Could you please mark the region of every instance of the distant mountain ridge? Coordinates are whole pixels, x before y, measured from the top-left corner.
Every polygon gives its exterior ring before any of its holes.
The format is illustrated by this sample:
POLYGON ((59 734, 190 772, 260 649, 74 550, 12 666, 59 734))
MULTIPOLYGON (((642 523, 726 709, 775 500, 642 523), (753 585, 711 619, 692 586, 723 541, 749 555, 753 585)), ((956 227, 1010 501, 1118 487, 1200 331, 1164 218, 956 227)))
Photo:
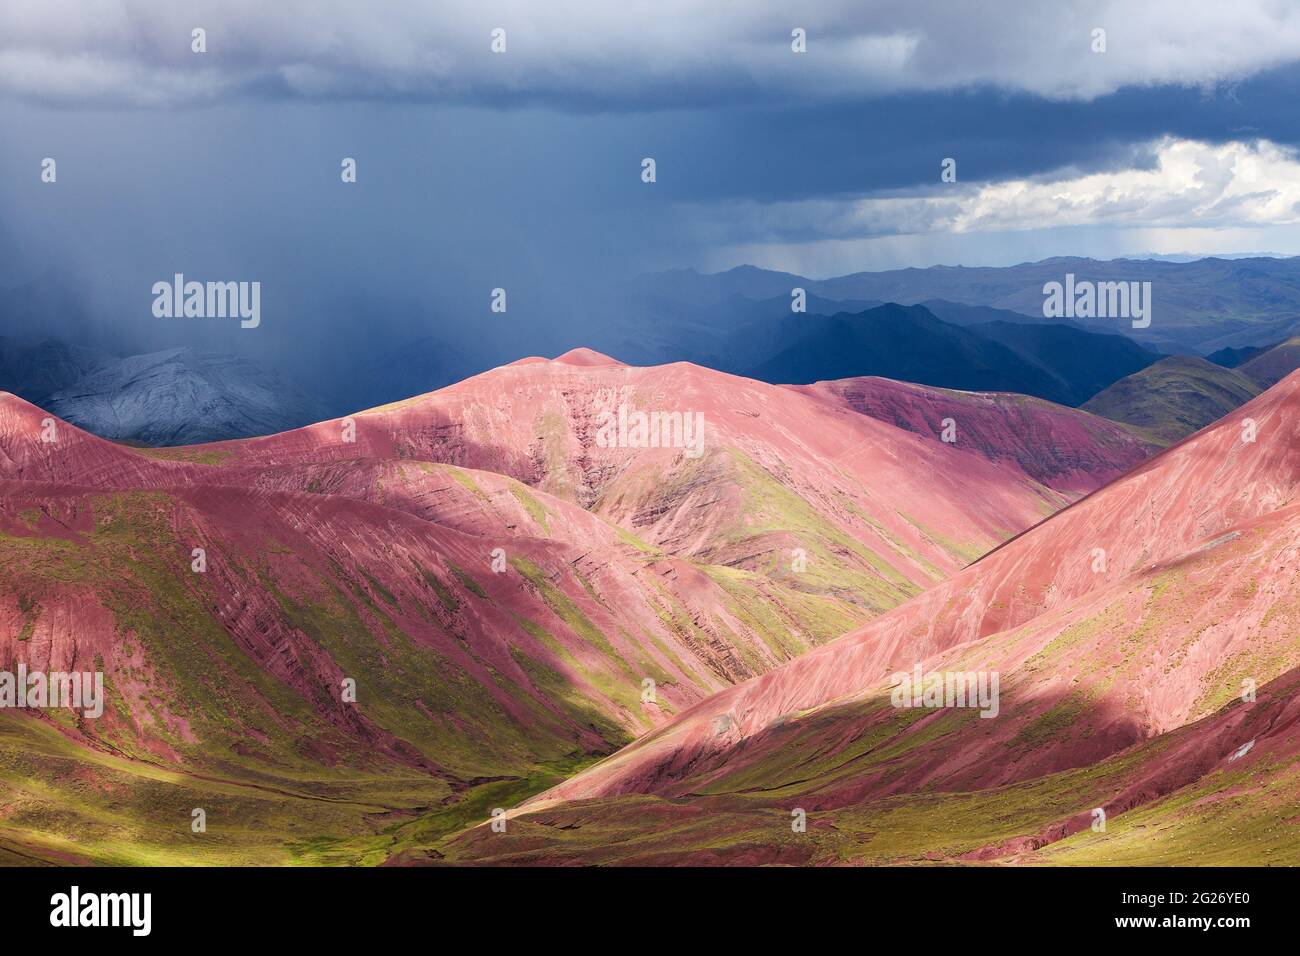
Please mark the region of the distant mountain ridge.
POLYGON ((1226 347, 1218 350, 1205 356, 1206 360, 1227 368, 1235 368, 1257 355, 1267 352, 1270 346, 1245 346, 1240 348, 1226 347))
POLYGON ((206 349, 185 346, 123 357, 50 337, 33 343, 0 336, 0 391, 9 391, 101 437, 145 445, 193 444, 276 433, 313 422, 333 414, 378 406, 449 385, 482 369, 481 363, 433 337, 424 337, 370 357, 360 356, 356 367, 342 374, 322 375, 305 384, 253 360, 206 349))
POLYGON ((1300 335, 1280 343, 1272 348, 1251 356, 1238 366, 1237 370, 1263 388, 1268 388, 1284 378, 1300 366, 1300 335))
POLYGON ((47 338, 35 343, 24 343, 11 338, 0 337, 0 389, 11 391, 36 404, 45 404, 53 394, 116 361, 117 357, 101 351, 74 346, 55 338, 47 338))
MULTIPOLYGON (((802 383, 870 375, 946 388, 1016 392, 1076 406, 1104 387, 1159 357, 1123 337, 1000 310, 942 302, 930 303, 958 321, 942 322, 924 306, 905 307, 862 300, 835 301, 810 293, 804 313, 793 313, 788 293, 757 301, 729 291, 710 305, 701 306, 661 297, 650 302, 658 318, 648 323, 632 315, 608 324, 601 340, 627 346, 614 352, 641 366, 684 361, 777 384, 802 383)), ((387 350, 370 349, 356 357, 356 363, 301 384, 253 361, 195 348, 178 348, 124 358, 51 339, 33 346, 0 339, 0 386, 106 438, 149 445, 191 444, 279 432, 335 414, 378 406, 447 386, 481 370, 481 362, 431 336, 387 350)))
POLYGON ((1188 356, 1171 356, 1115 383, 1086 402, 1081 408, 1094 414, 1131 425, 1140 433, 1164 444, 1173 443, 1214 422, 1259 394, 1263 389, 1238 369, 1228 369, 1199 358, 1188 356))
POLYGON ((861 376, 878 376, 929 385, 977 391, 1006 391, 1034 394, 1055 390, 1046 375, 1019 360, 1008 350, 969 331, 940 322, 923 307, 889 304, 858 314, 842 312, 829 316, 804 316, 782 321, 775 342, 776 352, 747 371, 760 380, 796 384, 861 376))
POLYGON ((1100 334, 1068 325, 992 321, 959 326, 940 321, 924 306, 902 306, 892 303, 854 314, 782 316, 737 332, 729 353, 740 367, 735 371, 766 381, 793 385, 871 375, 932 386, 973 391, 1015 392, 1070 406, 1078 405, 1106 386, 1155 362, 1159 355, 1122 336, 1100 334))
POLYGON ((154 445, 178 445, 271 433, 306 424, 320 417, 320 404, 279 377, 248 360, 190 348, 179 348, 130 357, 105 364, 48 397, 48 408, 57 415, 102 437, 154 445))
POLYGON ((1241 359, 1232 366, 1188 356, 1171 356, 1113 384, 1093 397, 1081 407, 1090 412, 1134 427, 1140 434, 1166 444, 1180 439, 1206 426, 1275 384, 1300 367, 1300 336, 1266 349, 1224 350, 1223 360, 1241 359))
POLYGON ((1154 313, 1150 329, 1134 330, 1121 320, 1094 320, 1087 323, 1090 329, 1122 333, 1167 352, 1192 351, 1204 354, 1224 347, 1271 344, 1300 332, 1300 258, 1203 258, 1190 262, 1143 259, 1100 260, 1078 257, 1057 257, 1005 267, 936 266, 850 274, 821 280, 745 266, 710 275, 689 270, 639 277, 637 288, 699 301, 718 296, 718 289, 762 299, 797 286, 832 300, 859 299, 915 304, 935 299, 972 306, 1005 309, 1028 316, 1042 314, 1044 284, 1073 273, 1079 281, 1151 281, 1154 313))
POLYGON ((1060 389, 1058 402, 1076 407, 1121 377, 1140 371, 1158 360, 1160 355, 1121 335, 1097 333, 1072 324, 1041 323, 1023 324, 1001 320, 967 326, 970 331, 1000 344, 1032 366, 1041 369, 1060 389))

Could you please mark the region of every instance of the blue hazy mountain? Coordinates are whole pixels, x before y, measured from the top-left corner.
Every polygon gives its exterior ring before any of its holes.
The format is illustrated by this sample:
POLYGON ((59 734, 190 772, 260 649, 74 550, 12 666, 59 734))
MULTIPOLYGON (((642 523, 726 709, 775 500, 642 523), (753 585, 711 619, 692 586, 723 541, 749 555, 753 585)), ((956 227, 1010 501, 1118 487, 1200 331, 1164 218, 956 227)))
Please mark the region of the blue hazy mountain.
POLYGON ((736 340, 737 351, 744 341, 768 350, 766 357, 755 358, 738 371, 766 381, 795 384, 871 375, 961 390, 1017 392, 1075 406, 1112 383, 1155 362, 1160 356, 1123 337, 1097 334, 1062 325, 1019 325, 999 321, 965 328, 940 321, 925 307, 888 304, 861 312, 787 317, 761 329, 750 329, 736 340))
POLYGON ((189 444, 274 433, 303 425, 322 418, 321 403, 281 376, 247 359, 189 348, 178 348, 124 358, 107 364, 49 396, 41 406, 77 426, 105 438, 149 445, 189 444))
MULTIPOLYGON (((1273 344, 1300 333, 1300 257, 1203 258, 1191 262, 1144 259, 1099 260, 1079 257, 1058 257, 1005 267, 937 266, 851 274, 827 279, 815 279, 746 266, 711 275, 685 270, 640 277, 637 288, 686 301, 705 303, 733 293, 761 300, 796 286, 833 301, 860 300, 920 304, 933 301, 1011 311, 1025 317, 1042 316, 1044 285, 1072 273, 1078 281, 1152 282, 1153 320, 1149 329, 1134 329, 1122 319, 1079 320, 1090 330, 1124 334, 1161 351, 1206 354, 1222 348, 1273 344)), ((945 321, 968 325, 963 317, 950 311, 945 321)))

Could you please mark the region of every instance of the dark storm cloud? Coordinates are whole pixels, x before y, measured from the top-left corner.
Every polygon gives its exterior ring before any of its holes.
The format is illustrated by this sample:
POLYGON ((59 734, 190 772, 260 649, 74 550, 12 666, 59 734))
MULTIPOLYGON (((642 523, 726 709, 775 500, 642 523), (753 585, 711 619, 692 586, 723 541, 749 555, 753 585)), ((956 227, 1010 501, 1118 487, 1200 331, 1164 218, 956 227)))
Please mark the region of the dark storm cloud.
POLYGON ((857 195, 935 184, 943 157, 957 158, 962 181, 990 182, 1072 169, 1082 172, 1149 167, 1155 160, 1149 144, 1164 136, 1219 142, 1260 139, 1300 146, 1300 115, 1291 105, 1300 100, 1300 68, 1288 66, 1219 90, 1204 91, 1175 87, 1126 90, 1088 102, 1051 102, 1032 96, 983 90, 947 94, 913 93, 849 103, 770 110, 749 109, 703 115, 683 115, 660 125, 651 119, 643 121, 655 134, 667 189, 682 200, 739 199, 769 201, 857 195))
POLYGON ((1060 100, 1091 99, 1129 86, 1210 84, 1234 81, 1295 60, 1300 46, 1300 9, 1262 0, 1147 0, 1139 4, 1121 0, 1004 0, 994 3, 919 3, 914 0, 828 0, 796 10, 778 0, 625 0, 619 4, 598 0, 505 0, 487 5, 478 0, 394 0, 376 5, 344 0, 149 0, 97 5, 92 16, 78 0, 0 6, 0 90, 38 101, 163 106, 209 102, 248 94, 335 100, 358 97, 411 98, 443 103, 543 103, 559 109, 713 107, 768 101, 807 102, 909 91, 949 91, 984 85, 1060 100), (507 32, 507 52, 497 56, 489 48, 490 32, 499 28, 507 32), (796 56, 789 47, 793 27, 807 31, 807 52, 796 56), (191 31, 207 31, 203 58, 191 54, 191 31), (1105 33, 1104 53, 1098 52, 1098 30, 1105 33))
MULTIPOLYGON (((1300 22, 1277 4, 1243 5, 1228 16, 1217 4, 827 4, 797 21, 809 29, 809 54, 789 51, 790 15, 778 4, 581 3, 481 5, 393 3, 380 16, 363 4, 227 3, 114 5, 92 19, 76 4, 7 5, 0 12, 0 285, 14 285, 53 270, 57 284, 90 290, 88 308, 41 316, 39 327, 57 333, 76 311, 77 333, 127 352, 195 342, 228 351, 253 350, 305 368, 340 368, 355 354, 430 334, 502 359, 579 343, 586 329, 604 321, 609 283, 642 270, 713 262, 717 242, 818 241, 818 220, 807 217, 747 234, 752 216, 717 225, 729 202, 760 206, 934 191, 942 158, 957 159, 961 185, 1151 167, 1160 137, 1300 143, 1300 68, 1285 65, 1300 48, 1300 22), (265 319, 259 330, 158 320, 149 311, 151 285, 179 271, 199 279, 262 280, 265 319), (509 318, 493 318, 486 305, 492 287, 509 289, 509 318), (509 53, 488 53, 488 32, 501 22, 509 27, 509 53), (48 155, 60 163, 57 187, 39 182, 39 163, 48 155), (1098 23, 1108 29, 1108 53, 1089 51, 1088 32, 1098 23), (338 162, 347 155, 359 162, 359 183, 341 184, 338 162), (207 28, 210 53, 190 53, 190 28, 207 28), (640 182, 640 162, 649 155, 659 163, 656 184, 640 182), (1162 14, 1171 22, 1164 34, 1151 25, 1162 14)), ((975 238, 984 257, 1022 257, 1033 241, 991 232, 975 238)), ((926 240, 908 247, 918 265, 961 257, 969 247, 926 240)))

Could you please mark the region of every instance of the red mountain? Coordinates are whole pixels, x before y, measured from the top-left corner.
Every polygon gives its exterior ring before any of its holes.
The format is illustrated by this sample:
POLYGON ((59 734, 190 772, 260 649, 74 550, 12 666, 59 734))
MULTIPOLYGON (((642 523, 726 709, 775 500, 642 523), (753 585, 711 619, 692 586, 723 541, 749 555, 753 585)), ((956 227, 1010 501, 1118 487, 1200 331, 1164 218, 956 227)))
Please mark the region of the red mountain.
MULTIPOLYGON (((942 856, 1037 846, 1087 828, 1088 806, 1108 808, 1112 815, 1143 809, 1183 832, 1193 824, 1170 794, 1202 794, 1209 807, 1253 771, 1256 795, 1236 805, 1242 820, 1266 820, 1300 792, 1294 740, 1300 617, 1300 372, 1222 420, 990 553, 967 569, 857 631, 756 679, 721 692, 606 760, 526 805, 519 821, 537 856, 565 857, 575 851, 545 820, 592 821, 604 845, 617 845, 626 817, 648 810, 641 793, 679 800, 704 795, 721 815, 708 829, 735 824, 738 841, 755 840, 752 859, 775 859, 792 845, 833 858, 906 856, 899 848, 841 839, 833 848, 788 843, 774 827, 760 836, 733 815, 770 819, 779 807, 823 811, 829 828, 865 826, 872 813, 910 813, 953 843, 931 847, 942 856), (1001 701, 997 717, 984 720, 973 709, 892 707, 893 673, 929 671, 1000 673, 1001 701), (1005 826, 944 822, 923 794, 968 794, 962 805, 1002 812, 1005 826), (1026 801, 1035 807, 1008 821, 1007 806, 1026 801), (1241 700, 1246 686, 1270 689, 1255 701, 1241 700)), ((475 832, 458 852, 494 858, 513 849, 475 832)), ((1237 852, 1278 852, 1277 830, 1262 826, 1237 852)), ((705 853, 697 831, 680 833, 674 851, 680 859, 705 853)))
MULTIPOLYGON (((980 397, 931 390, 934 411, 953 410, 970 431, 953 446, 909 434, 926 411, 909 407, 909 428, 888 427, 818 394, 787 390, 683 363, 635 369, 585 349, 553 360, 527 359, 408 401, 267 438, 201 447, 231 464, 273 464, 367 457, 438 461, 502 473, 589 509, 671 553, 780 575, 796 547, 807 551, 811 576, 827 586, 830 569, 859 602, 880 610, 964 565, 1000 541, 1140 461, 1149 448, 1106 421, 1036 402, 1029 420, 983 410, 980 397), (601 447, 598 433, 602 415, 621 408, 703 415, 705 443, 698 459, 673 448, 601 447), (1027 442, 1057 449, 1052 460, 1036 468, 1018 448, 1027 442), (349 420, 355 425, 355 443, 340 440, 349 420)), ((877 380, 883 404, 905 404, 893 384, 877 380)))
POLYGON ((1032 397, 1008 393, 968 392, 936 388, 873 377, 863 377, 791 387, 931 439, 942 442, 945 421, 952 421, 955 443, 994 462, 1017 468, 1029 479, 1073 497, 1085 494, 1123 474, 1152 455, 1158 449, 1117 424, 1097 416, 1032 397))
MULTIPOLYGON (((935 441, 816 396, 684 365, 636 369, 586 351, 553 361, 525 360, 425 396, 276 436, 180 449, 134 450, 92 437, 9 395, 0 396, 0 667, 104 671, 110 704, 96 721, 67 712, 0 715, 0 753, 42 753, 42 790, 8 793, 16 813, 40 816, 56 806, 84 829, 76 848, 39 824, 9 834, 23 853, 133 862, 180 862, 166 829, 120 844, 112 793, 199 807, 244 794, 278 822, 267 832, 244 834, 213 862, 282 861, 289 833, 334 833, 349 849, 311 843, 293 851, 314 860, 378 860, 395 851, 392 839, 354 813, 412 821, 401 842, 418 846, 488 799, 510 804, 735 683, 763 673, 914 595, 1068 499, 1005 458, 935 441), (619 410, 704 415, 702 446, 637 448, 596 434, 619 410), (315 796, 366 808, 332 810, 315 796), (195 548, 203 549, 206 570, 194 571, 195 548), (355 681, 356 702, 344 698, 345 681, 355 681)), ((1118 446, 1103 475, 1135 447, 1118 446)), ((1050 414, 1029 427, 1057 427, 1050 414)))

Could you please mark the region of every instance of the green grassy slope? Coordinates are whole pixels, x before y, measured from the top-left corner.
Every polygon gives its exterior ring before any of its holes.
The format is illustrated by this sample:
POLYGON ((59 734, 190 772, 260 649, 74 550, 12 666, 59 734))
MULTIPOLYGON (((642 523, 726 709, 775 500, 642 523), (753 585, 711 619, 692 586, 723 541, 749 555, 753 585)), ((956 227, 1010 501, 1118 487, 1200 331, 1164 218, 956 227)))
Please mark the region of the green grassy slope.
POLYGON ((1143 436, 1165 445, 1171 444, 1204 427, 1258 395, 1263 389, 1239 370, 1227 369, 1199 358, 1173 355, 1113 384, 1080 406, 1085 410, 1132 427, 1143 436))

